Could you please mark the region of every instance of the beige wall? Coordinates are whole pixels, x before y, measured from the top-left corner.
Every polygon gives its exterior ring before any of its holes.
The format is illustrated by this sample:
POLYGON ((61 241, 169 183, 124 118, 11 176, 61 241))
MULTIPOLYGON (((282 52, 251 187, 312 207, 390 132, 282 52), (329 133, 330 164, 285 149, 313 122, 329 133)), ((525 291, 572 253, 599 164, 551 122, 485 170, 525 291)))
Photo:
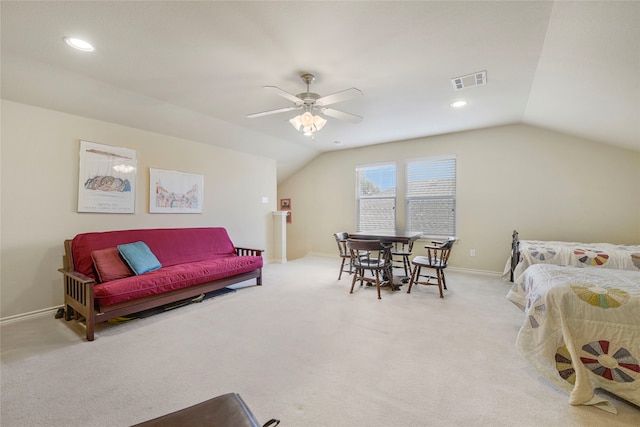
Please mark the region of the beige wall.
MULTIPOLYGON (((273 248, 272 213, 277 207, 277 198, 292 198, 293 223, 287 225, 287 258, 291 260, 313 252, 335 256, 334 232, 355 230, 354 170, 356 165, 393 160, 397 162, 399 195, 404 189, 404 163, 407 159, 452 154, 457 156, 457 238, 451 266, 488 271, 502 271, 509 252, 511 230, 518 229, 522 238, 640 244, 640 153, 603 145, 528 126, 516 125, 325 153, 276 188, 276 166, 273 160, 208 145, 2 100, 0 229, 1 245, 0 284, 0 319, 62 305, 61 259, 63 252, 62 241, 82 232, 134 228, 207 226, 226 226, 236 245, 264 248, 268 259, 273 248), (138 176, 135 214, 77 214, 79 143, 80 139, 137 150, 138 176), (148 214, 148 167, 205 174, 204 214, 148 214), (476 257, 469 257, 469 249, 476 249, 476 257), (263 196, 270 198, 267 204, 260 202, 263 196)), ((404 224, 404 205, 399 198, 397 217, 399 228, 404 224)))
MULTIPOLYGON (((64 240, 82 232, 138 228, 208 226, 225 226, 236 245, 266 249, 265 259, 269 259, 273 243, 271 212, 276 209, 277 178, 274 160, 194 142, 2 100, 1 157, 1 284, 1 318, 48 309, 62 304, 62 276, 57 270, 61 265, 64 240), (137 150, 136 214, 111 214, 77 213, 79 143, 80 139, 137 150), (204 202, 202 214, 148 214, 149 167, 204 174, 204 202), (263 196, 269 199, 267 204, 262 203, 263 196)), ((222 132, 212 138, 225 138, 222 132)))
MULTIPOLYGON (((616 148, 525 125, 514 125, 326 153, 317 158, 278 187, 278 198, 291 198, 293 219, 287 230, 287 258, 294 259, 309 253, 337 254, 337 249, 332 234, 339 231, 353 231, 355 227, 355 165, 389 161, 396 161, 398 193, 397 222, 400 229, 404 224, 404 167, 406 159, 455 154, 457 161, 457 242, 452 253, 451 266, 476 270, 502 272, 509 254, 512 230, 517 229, 522 239, 533 239, 640 244, 640 152, 616 148), (476 257, 469 256, 471 248, 476 250, 476 257)), ((420 243, 414 253, 424 249, 420 243)))

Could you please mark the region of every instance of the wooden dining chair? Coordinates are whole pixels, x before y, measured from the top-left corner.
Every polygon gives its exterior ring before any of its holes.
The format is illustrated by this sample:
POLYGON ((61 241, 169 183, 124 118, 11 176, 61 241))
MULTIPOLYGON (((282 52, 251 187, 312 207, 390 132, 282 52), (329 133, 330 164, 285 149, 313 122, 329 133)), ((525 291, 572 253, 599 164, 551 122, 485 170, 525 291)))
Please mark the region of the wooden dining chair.
POLYGON ((348 233, 344 232, 340 232, 334 234, 335 239, 338 246, 339 251, 339 255, 341 259, 341 263, 340 267, 338 280, 340 280, 342 273, 346 271, 350 274, 353 272, 351 260, 351 255, 349 250, 346 245, 348 237, 348 233))
POLYGON ((402 268, 407 279, 410 275, 411 270, 410 257, 412 253, 414 241, 412 240, 407 243, 401 242, 394 242, 391 251, 392 260, 393 264, 393 268, 402 268))
POLYGON ((447 266, 448 261, 455 239, 451 238, 444 242, 432 242, 440 244, 426 245, 427 252, 427 256, 417 256, 411 261, 414 267, 412 272, 407 294, 411 291, 413 284, 434 285, 439 286, 440 298, 443 298, 443 288, 447 290, 444 272, 447 266), (435 270, 436 276, 422 274, 422 268, 426 268, 435 270), (431 283, 430 280, 437 280, 437 283, 431 283), (420 280, 421 276, 425 280, 420 280))
POLYGON ((354 271, 350 293, 353 293, 356 281, 360 281, 361 287, 364 282, 375 284, 377 289, 378 299, 381 299, 381 294, 380 287, 383 280, 382 276, 386 273, 391 289, 395 289, 393 284, 392 267, 392 262, 390 252, 390 245, 384 244, 378 240, 366 240, 348 239, 346 244, 351 254, 351 259, 354 271), (373 277, 366 277, 366 272, 371 272, 373 277))

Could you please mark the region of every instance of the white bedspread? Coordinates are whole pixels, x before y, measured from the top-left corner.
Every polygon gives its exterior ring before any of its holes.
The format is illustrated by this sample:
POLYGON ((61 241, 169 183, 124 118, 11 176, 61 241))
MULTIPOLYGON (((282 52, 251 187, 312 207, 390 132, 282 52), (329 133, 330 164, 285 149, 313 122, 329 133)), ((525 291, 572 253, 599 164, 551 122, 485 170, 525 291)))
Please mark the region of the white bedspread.
POLYGON ((570 394, 569 402, 574 405, 594 405, 615 413, 615 407, 605 399, 594 394, 595 388, 601 388, 640 406, 640 272, 594 268, 580 268, 543 264, 537 264, 530 267, 517 278, 506 297, 525 312, 524 323, 518 334, 516 345, 533 365, 547 378, 570 394))
POLYGON ((534 264, 550 264, 580 267, 594 267, 601 268, 640 271, 640 245, 619 245, 607 243, 589 243, 522 240, 519 243, 520 260, 514 270, 514 278, 518 277, 530 266, 534 264))

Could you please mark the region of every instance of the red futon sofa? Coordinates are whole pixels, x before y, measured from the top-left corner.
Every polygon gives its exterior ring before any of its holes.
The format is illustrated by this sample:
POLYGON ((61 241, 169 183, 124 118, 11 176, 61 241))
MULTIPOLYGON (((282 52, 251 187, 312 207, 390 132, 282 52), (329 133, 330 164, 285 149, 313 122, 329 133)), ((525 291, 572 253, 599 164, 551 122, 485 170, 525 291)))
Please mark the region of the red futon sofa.
POLYGON ((64 297, 65 319, 85 320, 87 341, 93 341, 95 325, 105 321, 196 296, 255 278, 257 285, 261 285, 263 261, 261 249, 235 248, 224 227, 196 228, 146 229, 84 233, 64 242, 65 250, 64 267, 59 270, 64 275, 64 297))

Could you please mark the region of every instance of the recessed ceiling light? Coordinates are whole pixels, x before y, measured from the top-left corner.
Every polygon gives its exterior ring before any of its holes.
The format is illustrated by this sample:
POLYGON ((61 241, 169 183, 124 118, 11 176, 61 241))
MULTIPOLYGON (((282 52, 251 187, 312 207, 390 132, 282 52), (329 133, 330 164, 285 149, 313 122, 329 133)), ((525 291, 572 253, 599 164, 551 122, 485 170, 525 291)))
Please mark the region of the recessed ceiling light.
POLYGON ((64 40, 68 45, 78 50, 89 52, 94 51, 95 49, 91 44, 83 40, 75 38, 67 37, 65 37, 64 40))
POLYGON ((450 106, 454 108, 460 108, 466 106, 468 102, 464 100, 460 100, 451 103, 450 106))

